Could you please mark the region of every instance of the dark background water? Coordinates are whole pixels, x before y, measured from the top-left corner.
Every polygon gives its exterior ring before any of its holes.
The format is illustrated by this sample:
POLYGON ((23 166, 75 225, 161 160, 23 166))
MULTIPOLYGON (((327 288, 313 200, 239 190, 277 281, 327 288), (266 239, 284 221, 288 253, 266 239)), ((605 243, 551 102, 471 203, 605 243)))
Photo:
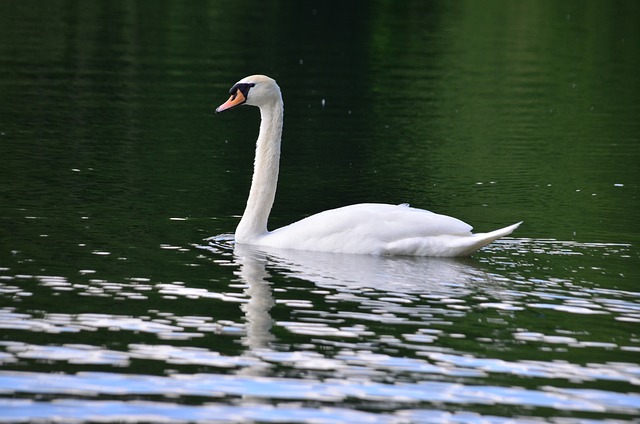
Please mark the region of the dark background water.
POLYGON ((640 6, 635 2, 439 2, 378 0, 357 2, 3 1, 0 5, 0 351, 3 421, 26 421, 58 415, 90 422, 92 412, 112 421, 120 414, 136 422, 148 412, 168 419, 233 421, 237 415, 257 420, 416 421, 500 419, 515 416, 545 419, 562 416, 630 419, 638 414, 639 227, 640 91, 640 6), (464 261, 344 258, 237 252, 223 238, 207 243, 206 237, 233 233, 247 196, 259 117, 256 109, 242 108, 221 116, 212 115, 234 81, 256 72, 273 76, 283 89, 285 116, 281 173, 271 229, 322 210, 357 202, 407 203, 463 219, 482 231, 525 220, 512 239, 495 245, 464 261))

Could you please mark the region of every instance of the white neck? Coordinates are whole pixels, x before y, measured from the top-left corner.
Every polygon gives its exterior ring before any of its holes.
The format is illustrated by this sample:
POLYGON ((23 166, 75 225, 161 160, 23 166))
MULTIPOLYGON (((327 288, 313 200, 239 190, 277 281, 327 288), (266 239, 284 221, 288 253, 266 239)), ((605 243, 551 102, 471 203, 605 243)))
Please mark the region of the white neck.
POLYGON ((261 118, 260 130, 256 144, 256 149, 253 178, 249 195, 244 213, 235 233, 235 240, 239 243, 249 243, 256 238, 267 233, 267 222, 275 197, 279 168, 280 149, 283 121, 283 102, 280 95, 271 103, 260 106, 261 118))

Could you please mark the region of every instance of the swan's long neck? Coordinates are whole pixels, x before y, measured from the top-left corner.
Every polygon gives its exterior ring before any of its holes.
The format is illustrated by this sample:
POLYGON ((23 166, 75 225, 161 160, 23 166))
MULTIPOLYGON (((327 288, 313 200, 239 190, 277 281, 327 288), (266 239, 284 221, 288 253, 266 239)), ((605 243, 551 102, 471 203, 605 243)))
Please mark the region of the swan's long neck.
POLYGON ((245 211, 235 233, 235 240, 239 243, 248 243, 257 237, 267 233, 267 222, 275 197, 279 168, 280 149, 283 121, 283 102, 280 95, 271 103, 260 107, 261 121, 259 133, 257 141, 253 175, 251 187, 245 211))

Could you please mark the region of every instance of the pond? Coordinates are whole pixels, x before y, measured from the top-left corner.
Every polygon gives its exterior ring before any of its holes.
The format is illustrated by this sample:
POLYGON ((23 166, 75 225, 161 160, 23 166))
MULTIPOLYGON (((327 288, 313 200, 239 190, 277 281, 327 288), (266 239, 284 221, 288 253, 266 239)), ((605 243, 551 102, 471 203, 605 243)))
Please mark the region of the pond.
POLYGON ((356 1, 78 2, 0 2, 0 422, 231 422, 352 423, 632 421, 640 417, 640 199, 640 53, 640 5, 636 2, 534 2, 356 1), (514 233, 465 258, 384 257, 251 248, 233 244, 233 233, 246 204, 260 115, 256 109, 244 106, 215 117, 214 111, 237 80, 257 72, 275 78, 283 91, 285 114, 280 175, 269 227, 273 229, 327 209, 362 202, 403 203, 460 218, 482 233, 524 220, 514 233))

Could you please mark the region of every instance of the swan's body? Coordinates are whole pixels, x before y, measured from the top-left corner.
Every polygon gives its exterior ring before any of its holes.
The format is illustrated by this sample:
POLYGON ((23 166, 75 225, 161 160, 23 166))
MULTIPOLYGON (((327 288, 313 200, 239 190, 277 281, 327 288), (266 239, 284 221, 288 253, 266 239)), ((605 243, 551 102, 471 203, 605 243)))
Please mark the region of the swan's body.
POLYGON ((235 233, 235 243, 303 250, 383 255, 448 256, 467 256, 493 241, 514 231, 520 223, 487 233, 471 234, 472 227, 455 218, 403 205, 373 204, 358 204, 325 211, 271 232, 267 231, 267 222, 275 197, 278 176, 283 116, 283 103, 279 87, 273 79, 258 74, 243 79, 232 87, 230 99, 215 110, 220 112, 245 103, 259 107, 261 114, 261 123, 256 148, 253 179, 245 211, 235 233))

